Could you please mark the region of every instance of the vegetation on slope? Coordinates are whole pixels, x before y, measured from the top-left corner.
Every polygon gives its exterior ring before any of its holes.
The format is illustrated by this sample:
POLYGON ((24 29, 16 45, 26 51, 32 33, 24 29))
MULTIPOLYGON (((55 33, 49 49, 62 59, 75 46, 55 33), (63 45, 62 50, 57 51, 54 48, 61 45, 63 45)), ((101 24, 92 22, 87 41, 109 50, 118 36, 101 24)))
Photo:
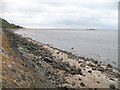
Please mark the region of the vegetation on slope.
POLYGON ((0 76, 0 82, 3 82, 1 83, 0 83, 0 87, 5 88, 26 88, 41 87, 41 88, 45 87, 42 82, 42 77, 38 79, 38 73, 36 73, 36 72, 32 67, 32 66, 29 62, 25 62, 28 61, 20 57, 14 48, 16 48, 11 45, 10 36, 9 37, 8 33, 5 29, 7 28, 7 30, 11 29, 15 29, 20 28, 22 27, 12 24, 8 23, 6 20, 2 19, 1 18, 3 26, 1 27, 3 27, 2 36, 2 37, 1 39, 0 37, 2 46, 1 49, 2 47, 2 53, 0 53, 0 56, 3 58, 1 59, 0 60, 2 60, 2 66, 0 66, 0 72, 2 72, 2 74, 0 76))
POLYGON ((13 29, 22 28, 24 28, 18 25, 12 24, 8 22, 4 19, 0 18, 0 23, 1 21, 0 28, 12 28, 13 29))

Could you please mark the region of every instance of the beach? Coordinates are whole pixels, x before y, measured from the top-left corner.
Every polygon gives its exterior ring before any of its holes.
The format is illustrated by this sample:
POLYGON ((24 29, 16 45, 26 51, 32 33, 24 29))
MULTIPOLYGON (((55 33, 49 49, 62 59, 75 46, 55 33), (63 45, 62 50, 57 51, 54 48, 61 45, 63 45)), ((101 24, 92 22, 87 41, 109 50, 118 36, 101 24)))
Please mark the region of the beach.
MULTIPOLYGON (((70 52, 66 51, 53 47, 49 44, 44 44, 32 39, 29 37, 25 37, 21 35, 16 33, 12 30, 10 31, 6 30, 5 32, 9 38, 10 44, 11 46, 17 54, 17 56, 23 60, 24 62, 25 67, 27 68, 27 66, 28 62, 30 66, 34 69, 37 74, 37 76, 43 76, 45 80, 41 81, 44 83, 47 83, 47 87, 46 85, 43 87, 54 88, 62 88, 60 87, 67 88, 118 88, 118 83, 119 83, 118 79, 120 75, 120 74, 119 70, 112 68, 114 67, 110 64, 105 65, 100 62, 97 61, 92 58, 90 58, 78 56, 70 52)), ((39 85, 35 87, 39 89, 39 85)), ((31 82, 34 83, 36 83, 36 81, 31 82)), ((35 78, 39 78, 41 77, 37 77, 35 78)))
POLYGON ((103 63, 104 64, 110 64, 114 67, 118 68, 118 32, 113 30, 113 31, 98 30, 94 30, 74 29, 52 29, 54 30, 50 29, 20 29, 15 32, 25 37, 29 37, 41 43, 48 44, 49 44, 53 47, 58 48, 65 51, 71 52, 76 55, 79 56, 90 58, 92 58, 98 61, 103 63))

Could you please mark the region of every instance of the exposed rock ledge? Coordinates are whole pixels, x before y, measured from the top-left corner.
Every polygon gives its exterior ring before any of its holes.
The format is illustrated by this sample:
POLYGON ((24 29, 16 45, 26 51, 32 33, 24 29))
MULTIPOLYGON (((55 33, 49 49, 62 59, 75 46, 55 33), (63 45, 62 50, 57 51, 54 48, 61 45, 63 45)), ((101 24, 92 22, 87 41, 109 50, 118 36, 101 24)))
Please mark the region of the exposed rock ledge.
MULTIPOLYGON (((52 85, 47 87, 54 88, 58 87, 73 88, 113 88, 118 88, 118 78, 120 75, 119 71, 114 69, 113 69, 111 65, 106 65, 108 66, 103 65, 97 61, 95 61, 95 60, 83 57, 79 57, 75 55, 74 55, 70 52, 63 51, 56 48, 51 47, 48 45, 43 44, 31 39, 31 38, 22 37, 22 36, 17 34, 10 31, 5 31, 7 34, 10 40, 11 45, 14 49, 17 54, 25 63, 25 67, 28 68, 27 65, 27 63, 31 63, 30 64, 35 71, 36 72, 38 73, 38 76, 43 76, 44 79, 44 77, 46 78, 46 82, 42 82, 45 83, 50 82, 51 84, 52 85)), ((39 88, 39 86, 36 86, 36 88, 39 88)), ((38 77, 39 80, 40 77, 38 77)), ((46 84, 49 85, 51 85, 50 84, 46 84)))

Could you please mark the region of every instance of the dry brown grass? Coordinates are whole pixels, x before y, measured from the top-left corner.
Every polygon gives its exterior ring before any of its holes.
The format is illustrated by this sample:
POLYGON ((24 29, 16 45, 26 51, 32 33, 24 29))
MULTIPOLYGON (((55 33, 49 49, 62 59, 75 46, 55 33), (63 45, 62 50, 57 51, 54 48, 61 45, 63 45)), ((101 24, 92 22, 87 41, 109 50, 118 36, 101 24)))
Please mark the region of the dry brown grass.
POLYGON ((28 68, 27 68, 23 66, 22 67, 22 63, 24 63, 21 59, 16 56, 14 50, 11 48, 9 40, 6 34, 3 32, 2 35, 2 45, 3 51, 1 55, 0 54, 1 58, 0 60, 2 61, 1 63, 2 65, 0 66, 0 70, 3 74, 4 75, 0 76, 0 80, 3 80, 7 82, 2 86, 7 87, 14 85, 12 84, 16 85, 17 89, 19 87, 30 87, 32 85, 32 81, 28 79, 30 78, 27 77, 34 77, 30 75, 33 73, 30 73, 26 76, 27 75, 23 72, 28 72, 29 71, 28 68), (18 81, 17 82, 17 77, 21 75, 26 77, 26 79, 25 81, 21 79, 21 77, 18 78, 22 80, 18 81), (17 71, 16 73, 14 72, 11 73, 11 70, 14 69, 17 71), (12 65, 12 67, 9 67, 9 65, 12 65), (23 73, 19 73, 22 71, 23 73), (9 75, 12 74, 14 75, 9 75))
POLYGON ((10 48, 10 44, 8 39, 5 33, 2 33, 2 47, 3 47, 5 51, 10 52, 12 51, 12 48, 10 48))

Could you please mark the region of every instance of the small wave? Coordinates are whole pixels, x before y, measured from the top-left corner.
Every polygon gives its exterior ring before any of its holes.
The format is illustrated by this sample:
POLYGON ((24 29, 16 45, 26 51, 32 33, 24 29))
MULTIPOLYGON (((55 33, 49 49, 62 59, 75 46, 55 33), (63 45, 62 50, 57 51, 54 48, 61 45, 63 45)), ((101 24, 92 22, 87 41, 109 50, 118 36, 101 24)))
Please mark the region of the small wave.
POLYGON ((105 60, 109 60, 109 59, 105 57, 99 56, 100 58, 105 60))

